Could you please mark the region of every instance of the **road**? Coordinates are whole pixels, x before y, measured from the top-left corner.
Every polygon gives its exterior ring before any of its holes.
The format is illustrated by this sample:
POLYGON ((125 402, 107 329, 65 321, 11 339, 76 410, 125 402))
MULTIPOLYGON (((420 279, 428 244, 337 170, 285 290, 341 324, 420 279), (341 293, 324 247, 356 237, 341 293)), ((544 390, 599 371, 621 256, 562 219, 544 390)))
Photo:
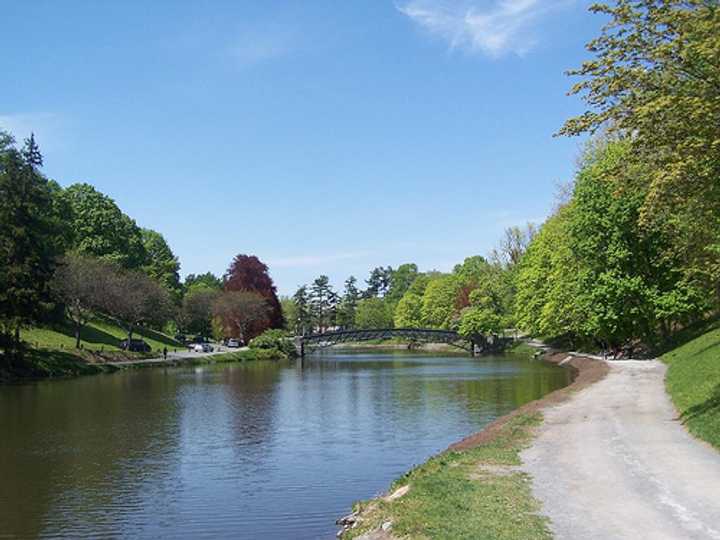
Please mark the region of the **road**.
POLYGON ((658 361, 611 362, 610 373, 602 380, 576 394, 567 401, 544 410, 545 421, 531 447, 522 453, 523 469, 533 476, 533 494, 542 502, 544 514, 550 518, 552 531, 558 539, 653 539, 720 539, 720 453, 689 435, 677 418, 677 414, 664 389, 665 365, 658 361))
POLYGON ((233 348, 229 348, 224 346, 212 345, 216 349, 210 353, 202 353, 185 350, 180 350, 177 352, 168 352, 167 360, 162 357, 135 360, 114 362, 107 362, 108 365, 113 365, 118 367, 134 365, 155 365, 172 364, 186 360, 201 359, 211 357, 215 355, 245 350, 249 347, 233 348))

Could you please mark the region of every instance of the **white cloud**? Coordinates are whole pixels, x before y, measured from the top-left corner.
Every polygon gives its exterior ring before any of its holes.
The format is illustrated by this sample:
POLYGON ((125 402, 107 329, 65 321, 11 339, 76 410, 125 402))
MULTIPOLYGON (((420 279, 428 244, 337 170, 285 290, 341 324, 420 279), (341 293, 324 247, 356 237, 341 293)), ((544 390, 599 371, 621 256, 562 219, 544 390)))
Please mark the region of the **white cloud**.
POLYGON ((537 39, 535 33, 537 23, 549 13, 559 8, 572 4, 573 0, 411 0, 401 5, 397 5, 397 9, 429 32, 448 41, 451 49, 462 49, 474 53, 480 52, 494 59, 510 51, 522 57, 536 44, 537 39))
POLYGON ((270 268, 293 268, 304 267, 321 266, 332 262, 344 260, 362 258, 371 254, 368 252, 356 252, 354 253, 326 254, 324 255, 304 255, 289 257, 282 257, 273 259, 269 259, 267 263, 270 268))

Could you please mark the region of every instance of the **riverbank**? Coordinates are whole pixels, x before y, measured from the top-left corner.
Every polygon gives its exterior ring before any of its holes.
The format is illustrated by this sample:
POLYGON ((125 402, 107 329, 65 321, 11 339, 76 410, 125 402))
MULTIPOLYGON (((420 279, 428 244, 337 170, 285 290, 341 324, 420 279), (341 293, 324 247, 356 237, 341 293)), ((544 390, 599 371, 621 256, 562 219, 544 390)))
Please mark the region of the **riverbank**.
POLYGON ((157 357, 142 353, 127 353, 115 351, 108 351, 101 353, 95 351, 73 350, 68 351, 51 349, 29 349, 23 362, 15 366, 12 370, 0 369, 0 384, 16 383, 26 381, 57 378, 66 378, 115 372, 119 370, 158 367, 170 367, 184 365, 199 365, 215 363, 243 362, 261 360, 288 360, 288 355, 276 349, 254 349, 245 348, 234 351, 221 350, 211 353, 199 353, 191 352, 169 353, 167 358, 157 357))
POLYGON ((541 515, 539 502, 532 495, 528 474, 520 470, 520 452, 527 447, 532 439, 534 429, 542 423, 542 409, 566 400, 576 392, 602 379, 608 372, 607 363, 557 352, 546 356, 544 360, 573 370, 574 380, 569 386, 523 406, 492 423, 479 433, 462 440, 394 482, 387 496, 356 504, 351 515, 339 521, 344 528, 342 538, 381 539, 404 538, 474 538, 482 530, 484 538, 502 538, 543 539, 551 537, 546 518, 541 515))

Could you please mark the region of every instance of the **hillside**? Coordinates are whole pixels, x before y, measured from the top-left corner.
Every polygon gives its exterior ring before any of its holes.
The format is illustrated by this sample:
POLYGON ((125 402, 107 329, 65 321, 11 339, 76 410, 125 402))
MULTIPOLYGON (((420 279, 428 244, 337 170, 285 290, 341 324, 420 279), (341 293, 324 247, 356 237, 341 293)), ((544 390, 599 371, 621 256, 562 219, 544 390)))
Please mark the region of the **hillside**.
MULTIPOLYGON (((91 321, 83 329, 81 336, 82 349, 94 351, 118 351, 120 342, 127 337, 124 330, 110 321, 98 318, 91 321)), ((34 348, 73 350, 75 346, 74 328, 68 323, 53 325, 49 327, 40 327, 24 330, 20 336, 34 348)), ((139 328, 133 334, 133 338, 142 338, 155 351, 161 351, 165 346, 169 349, 183 348, 183 345, 167 335, 145 328, 139 328)))
POLYGON ((663 355, 662 360, 669 365, 666 377, 666 387, 675 405, 680 413, 681 419, 692 434, 720 449, 720 324, 716 323, 706 332, 663 355))

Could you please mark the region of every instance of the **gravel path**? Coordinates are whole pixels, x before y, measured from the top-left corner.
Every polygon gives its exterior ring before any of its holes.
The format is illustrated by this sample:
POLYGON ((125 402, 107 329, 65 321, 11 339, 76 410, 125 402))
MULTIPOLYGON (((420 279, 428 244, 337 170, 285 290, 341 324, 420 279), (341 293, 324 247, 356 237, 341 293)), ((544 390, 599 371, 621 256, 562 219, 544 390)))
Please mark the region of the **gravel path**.
POLYGON ((624 361, 611 363, 610 371, 604 379, 581 391, 565 402, 544 410, 545 421, 531 447, 523 452, 524 470, 533 476, 533 492, 543 505, 543 513, 551 519, 551 528, 558 539, 720 539, 720 453, 689 435, 677 419, 677 414, 664 389, 665 365, 658 361, 624 361))

